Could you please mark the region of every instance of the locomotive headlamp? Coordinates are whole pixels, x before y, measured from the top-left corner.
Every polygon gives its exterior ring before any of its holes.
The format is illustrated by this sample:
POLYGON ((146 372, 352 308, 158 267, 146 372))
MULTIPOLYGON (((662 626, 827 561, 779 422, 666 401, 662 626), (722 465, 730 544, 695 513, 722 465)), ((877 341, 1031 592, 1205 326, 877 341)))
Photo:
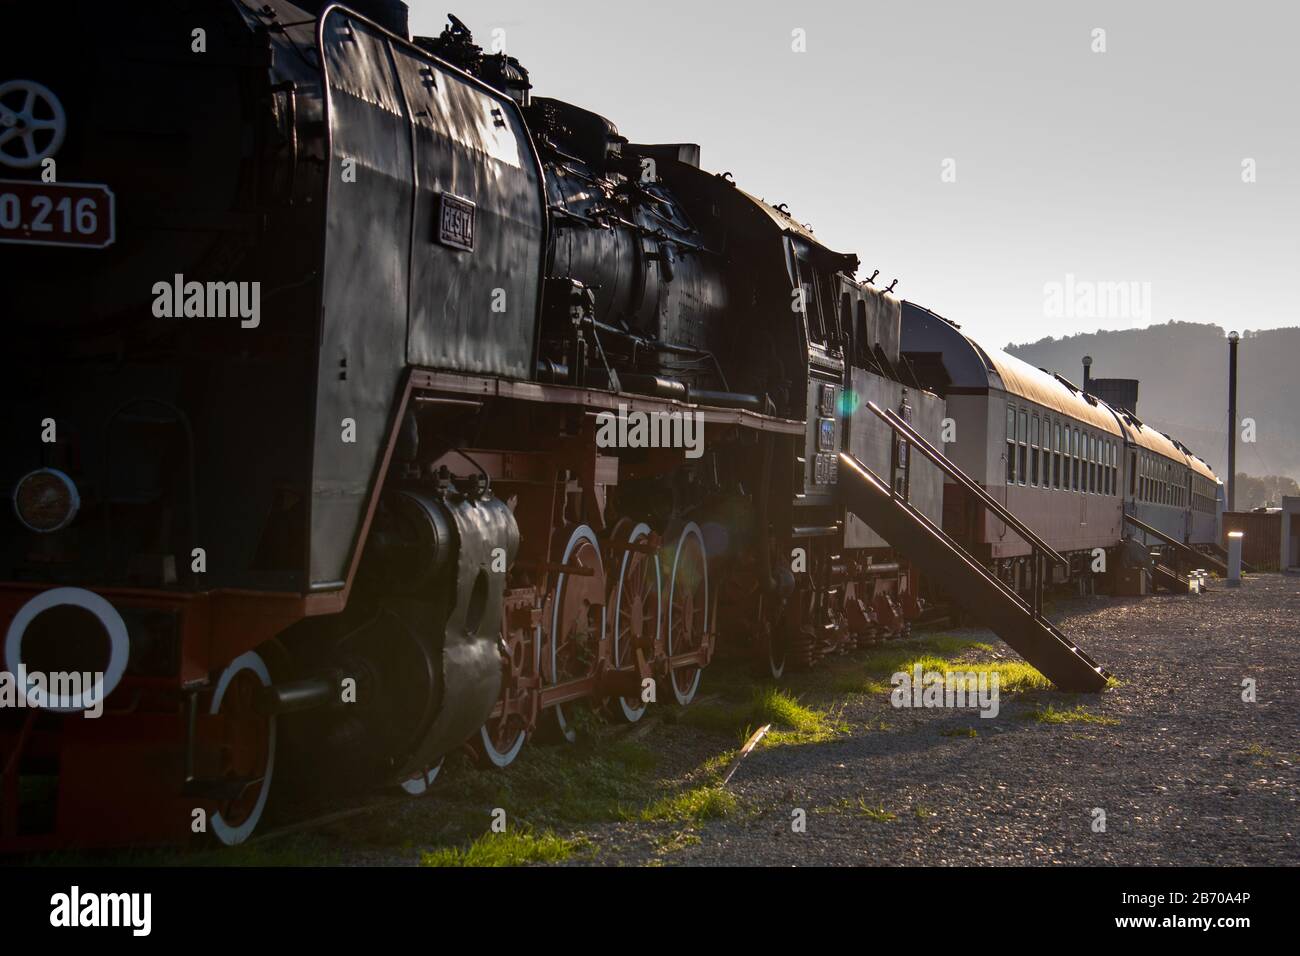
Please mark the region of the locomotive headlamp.
POLYGON ((13 494, 13 504, 16 515, 21 523, 30 530, 42 533, 50 533, 66 527, 75 517, 80 507, 80 497, 74 482, 63 472, 49 468, 42 468, 29 473, 19 480, 13 494))

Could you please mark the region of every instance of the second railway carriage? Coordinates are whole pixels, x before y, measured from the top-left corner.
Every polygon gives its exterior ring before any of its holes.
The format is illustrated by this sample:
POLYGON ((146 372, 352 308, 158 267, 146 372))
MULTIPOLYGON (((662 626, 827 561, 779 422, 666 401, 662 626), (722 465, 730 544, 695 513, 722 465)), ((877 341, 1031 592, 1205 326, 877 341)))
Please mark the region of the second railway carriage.
POLYGON ((1223 485, 1205 460, 1189 452, 1188 457, 1191 474, 1190 522, 1191 534, 1189 542, 1194 545, 1213 544, 1219 547, 1223 496, 1223 485))
MULTIPOLYGON (((1124 433, 1124 510, 1144 523, 1182 543, 1205 544, 1217 542, 1218 516, 1217 500, 1219 481, 1208 465, 1179 442, 1145 424, 1132 413, 1122 409, 1113 411, 1124 433)), ((1140 541, 1144 536, 1140 531, 1135 535, 1140 541)))
MULTIPOLYGON (((1070 560, 1070 575, 1086 573, 1096 550, 1114 548, 1121 536, 1120 458, 1124 435, 1108 407, 1064 380, 998 350, 986 349, 961 332, 959 326, 919 305, 903 302, 902 350, 923 383, 945 397, 951 425, 944 447, 946 454, 966 473, 1070 560)), ((1021 579, 1030 547, 992 514, 974 506, 955 484, 946 485, 944 497, 944 529, 1011 580, 1021 579)))

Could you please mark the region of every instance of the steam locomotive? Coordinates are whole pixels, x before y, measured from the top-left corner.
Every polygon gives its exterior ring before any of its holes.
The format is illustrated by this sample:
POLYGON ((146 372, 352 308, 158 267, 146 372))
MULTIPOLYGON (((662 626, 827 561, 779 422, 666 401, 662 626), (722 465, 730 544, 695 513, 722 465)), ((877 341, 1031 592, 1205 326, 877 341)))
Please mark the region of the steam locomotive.
POLYGON ((0 551, 0 611, 7 673, 98 675, 92 685, 27 708, 0 708, 0 849, 182 841, 201 831, 228 845, 250 838, 275 790, 390 785, 418 795, 433 783, 444 755, 468 743, 485 763, 506 767, 534 733, 573 739, 575 707, 594 706, 628 722, 665 703, 689 704, 717 651, 746 656, 764 676, 906 630, 925 610, 919 571, 839 499, 841 452, 907 489, 908 507, 935 525, 953 525, 943 471, 916 455, 911 462, 868 405, 890 410, 936 446, 956 402, 941 356, 961 343, 908 349, 907 306, 788 214, 701 167, 696 145, 629 143, 606 118, 532 93, 527 70, 511 55, 484 52, 456 18, 438 38, 409 37, 403 3, 185 0, 154 9, 74 1, 56 34, 33 4, 6 3, 0 98, 0 261, 10 342, 3 450, 15 508, 0 551))

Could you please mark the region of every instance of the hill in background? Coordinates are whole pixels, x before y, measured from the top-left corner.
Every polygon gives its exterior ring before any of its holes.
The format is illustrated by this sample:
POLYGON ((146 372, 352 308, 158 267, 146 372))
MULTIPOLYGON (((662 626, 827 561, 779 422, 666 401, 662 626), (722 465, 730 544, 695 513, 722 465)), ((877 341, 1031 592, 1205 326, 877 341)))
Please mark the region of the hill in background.
MULTIPOLYGON (((1140 380, 1137 414, 1141 420, 1178 439, 1209 462, 1221 479, 1227 480, 1227 330, 1214 325, 1174 322, 1142 329, 1095 332, 1006 347, 1006 351, 1038 367, 1058 372, 1076 384, 1082 381, 1082 357, 1093 356, 1092 375, 1099 378, 1134 378, 1140 380)), ((1238 417, 1255 419, 1256 442, 1237 441, 1237 471, 1257 476, 1282 475, 1300 479, 1300 327, 1243 332, 1239 348, 1238 417)))

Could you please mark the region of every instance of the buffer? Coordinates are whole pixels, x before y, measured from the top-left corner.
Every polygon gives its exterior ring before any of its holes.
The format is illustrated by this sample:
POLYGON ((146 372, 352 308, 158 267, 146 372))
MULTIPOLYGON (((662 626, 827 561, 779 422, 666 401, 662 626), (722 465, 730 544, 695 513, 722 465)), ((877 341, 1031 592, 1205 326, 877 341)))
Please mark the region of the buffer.
POLYGON ((920 569, 939 582, 956 601, 983 620, 1003 640, 1064 692, 1098 691, 1106 686, 1111 675, 1042 615, 1042 590, 1049 561, 1064 565, 1066 560, 980 487, 898 415, 868 402, 866 407, 893 429, 891 474, 903 468, 902 488, 889 485, 853 456, 841 452, 838 488, 842 503, 920 569), (910 453, 900 454, 900 446, 920 452, 1032 546, 1033 600, 1025 600, 908 501, 910 453))

